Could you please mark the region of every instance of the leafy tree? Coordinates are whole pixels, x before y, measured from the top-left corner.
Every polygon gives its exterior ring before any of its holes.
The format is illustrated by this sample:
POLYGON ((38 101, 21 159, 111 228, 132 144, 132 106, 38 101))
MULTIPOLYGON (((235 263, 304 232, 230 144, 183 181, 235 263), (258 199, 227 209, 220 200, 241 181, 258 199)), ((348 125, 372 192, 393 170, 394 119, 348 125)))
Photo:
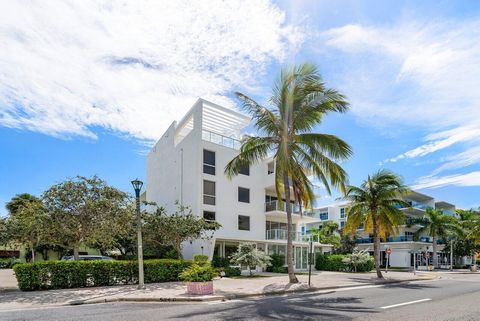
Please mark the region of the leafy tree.
POLYGON ((8 239, 7 226, 7 222, 6 218, 2 217, 0 217, 0 245, 4 245, 8 243, 8 239))
POLYGON ((362 250, 356 249, 351 253, 346 255, 346 257, 341 261, 345 264, 346 264, 351 270, 352 266, 355 273, 357 272, 357 268, 359 265, 366 264, 370 259, 370 255, 367 249, 362 250))
POLYGON ((90 178, 78 176, 77 177, 52 186, 42 196, 48 214, 51 222, 49 240, 52 245, 64 246, 73 249, 75 259, 79 259, 79 249, 81 244, 92 246, 98 246, 102 248, 110 248, 114 246, 115 240, 119 235, 125 235, 128 231, 129 216, 133 210, 133 205, 127 194, 111 186, 96 176, 90 178))
POLYGON ((464 252, 461 254, 456 255, 472 255, 473 259, 472 265, 476 266, 477 253, 480 251, 480 212, 473 210, 460 210, 460 209, 456 211, 458 215, 458 223, 457 236, 458 240, 454 245, 457 249, 456 253, 464 252))
POLYGON ((9 215, 11 215, 17 212, 20 208, 24 207, 28 204, 33 203, 37 203, 35 204, 41 203, 41 200, 37 197, 31 194, 27 193, 22 193, 14 196, 10 201, 6 203, 6 206, 5 206, 8 211, 9 215))
POLYGON ((341 232, 341 236, 340 243, 339 247, 335 249, 334 250, 333 252, 337 254, 348 254, 353 252, 357 245, 357 239, 355 235, 351 235, 344 233, 343 234, 343 229, 341 232))
POLYGON ((366 179, 360 187, 352 186, 347 187, 345 199, 349 200, 351 204, 347 211, 348 220, 345 227, 345 231, 351 234, 355 234, 359 226, 363 223, 365 232, 373 234, 374 242, 374 257, 376 272, 378 278, 383 278, 380 268, 380 239, 396 233, 398 225, 404 223, 404 215, 402 211, 398 209, 398 206, 405 207, 411 206, 401 198, 410 191, 403 183, 402 179, 394 173, 387 170, 381 170, 366 179))
POLYGON ((237 251, 231 255, 230 259, 233 264, 247 266, 251 277, 253 273, 251 269, 252 266, 260 266, 265 267, 270 265, 271 258, 263 251, 257 249, 254 243, 244 243, 239 245, 237 251))
POLYGON ((430 208, 427 208, 424 216, 419 218, 414 218, 409 225, 420 225, 421 227, 415 232, 414 237, 417 238, 421 235, 426 233, 432 237, 433 258, 432 262, 434 267, 438 267, 437 246, 437 242, 440 238, 446 240, 449 233, 450 233, 457 229, 456 221, 454 217, 443 214, 442 210, 430 208))
POLYGON ((25 202, 18 206, 9 208, 13 210, 10 214, 7 221, 7 225, 8 237, 12 243, 27 245, 29 250, 31 251, 31 257, 32 261, 35 261, 35 249, 46 243, 46 232, 49 228, 49 221, 43 204, 37 199, 34 201, 25 202))
POLYGON ((339 232, 339 226, 337 222, 331 221, 324 221, 321 228, 313 228, 310 230, 310 234, 318 236, 319 242, 323 244, 332 244, 336 250, 339 246, 340 248, 341 238, 339 232))
POLYGON ((186 241, 192 241, 201 238, 208 238, 212 236, 213 232, 221 227, 219 223, 206 220, 204 218, 193 215, 189 208, 179 205, 177 210, 173 214, 168 214, 164 208, 160 207, 152 212, 146 212, 143 214, 145 223, 143 229, 145 236, 145 241, 161 246, 166 245, 171 245, 177 252, 180 257, 182 256, 182 243, 186 241))
POLYGON ((244 139, 239 154, 226 165, 225 172, 228 177, 236 176, 243 166, 257 163, 273 154, 275 161, 275 180, 276 192, 280 205, 285 199, 287 219, 287 263, 290 284, 298 282, 294 273, 293 258, 292 229, 292 215, 291 200, 297 202, 301 207, 310 207, 315 198, 312 184, 307 177, 311 174, 320 181, 330 194, 330 185, 343 190, 347 174, 337 162, 348 158, 352 153, 350 146, 344 141, 333 135, 328 134, 312 133, 313 128, 319 125, 327 113, 332 112, 344 113, 349 108, 344 96, 335 90, 326 87, 314 65, 309 63, 283 69, 277 81, 269 100, 271 108, 264 107, 249 97, 241 93, 236 93, 237 97, 242 101, 244 110, 249 113, 252 117, 259 136, 251 136, 244 139))

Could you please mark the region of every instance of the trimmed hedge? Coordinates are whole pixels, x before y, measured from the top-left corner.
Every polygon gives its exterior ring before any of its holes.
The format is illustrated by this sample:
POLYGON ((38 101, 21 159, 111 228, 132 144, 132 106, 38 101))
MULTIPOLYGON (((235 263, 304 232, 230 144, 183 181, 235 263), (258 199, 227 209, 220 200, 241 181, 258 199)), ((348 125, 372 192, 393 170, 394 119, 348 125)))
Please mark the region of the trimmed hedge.
POLYGON ((285 265, 285 255, 273 254, 271 256, 270 254, 271 260, 271 265, 267 267, 266 271, 268 272, 281 273, 287 273, 287 268, 285 265))
MULTIPOLYGON (((20 290, 30 290, 51 289, 72 288, 129 284, 133 284, 138 283, 138 266, 136 261, 45 261, 47 262, 24 263, 15 265, 14 270, 20 290)), ((179 280, 179 274, 185 269, 193 264, 189 261, 166 259, 144 261, 145 283, 167 282, 179 280)))
POLYGON ((10 269, 14 267, 15 265, 20 263, 20 260, 15 258, 6 258, 4 259, 0 259, 0 269, 10 269))
MULTIPOLYGON (((342 261, 347 255, 334 254, 328 255, 323 255, 317 252, 316 257, 315 266, 316 270, 333 271, 347 271, 347 265, 342 261)), ((371 271, 374 267, 374 262, 372 257, 366 264, 358 265, 357 268, 357 272, 367 272, 371 271)))

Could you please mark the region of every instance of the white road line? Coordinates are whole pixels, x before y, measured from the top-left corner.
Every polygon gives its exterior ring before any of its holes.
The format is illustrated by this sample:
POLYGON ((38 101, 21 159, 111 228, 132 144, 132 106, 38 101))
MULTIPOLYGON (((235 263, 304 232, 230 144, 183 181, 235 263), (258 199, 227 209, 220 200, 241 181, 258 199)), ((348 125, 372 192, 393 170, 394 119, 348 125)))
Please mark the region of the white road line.
POLYGON ((408 305, 413 304, 429 301, 433 300, 431 298, 427 298, 425 299, 424 299, 413 301, 406 302, 392 305, 381 307, 379 308, 384 309, 388 309, 396 307, 408 305))

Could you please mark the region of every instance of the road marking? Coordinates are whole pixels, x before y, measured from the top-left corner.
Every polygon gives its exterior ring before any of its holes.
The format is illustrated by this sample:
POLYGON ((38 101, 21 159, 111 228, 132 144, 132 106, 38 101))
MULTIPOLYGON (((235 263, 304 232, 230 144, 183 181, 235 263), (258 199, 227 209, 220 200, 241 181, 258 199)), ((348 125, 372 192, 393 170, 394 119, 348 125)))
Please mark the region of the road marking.
POLYGON ((379 308, 384 309, 388 309, 396 307, 408 305, 413 304, 429 301, 433 300, 431 298, 427 298, 425 299, 424 299, 412 301, 396 304, 382 307, 379 308))

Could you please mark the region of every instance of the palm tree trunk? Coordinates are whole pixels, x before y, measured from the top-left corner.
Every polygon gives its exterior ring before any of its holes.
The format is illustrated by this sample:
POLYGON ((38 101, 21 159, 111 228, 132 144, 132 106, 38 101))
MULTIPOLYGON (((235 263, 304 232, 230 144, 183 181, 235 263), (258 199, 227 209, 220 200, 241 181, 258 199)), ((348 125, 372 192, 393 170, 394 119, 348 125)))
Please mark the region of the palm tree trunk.
POLYGON ((433 245, 432 243, 433 253, 432 264, 434 268, 437 268, 438 266, 437 247, 437 240, 435 236, 433 236, 432 239, 433 245))
POLYGON ((383 279, 383 276, 380 267, 381 264, 380 259, 380 239, 377 234, 376 229, 376 227, 374 227, 374 255, 375 267, 377 275, 377 276, 379 279, 383 279))
POLYGON ((73 252, 74 260, 79 260, 79 247, 76 245, 75 244, 73 252))
POLYGON ((290 188, 287 174, 284 174, 285 201, 286 202, 285 206, 287 215, 287 266, 289 278, 289 283, 298 283, 298 279, 296 277, 294 272, 293 259, 293 253, 292 230, 292 213, 290 201, 290 188))

